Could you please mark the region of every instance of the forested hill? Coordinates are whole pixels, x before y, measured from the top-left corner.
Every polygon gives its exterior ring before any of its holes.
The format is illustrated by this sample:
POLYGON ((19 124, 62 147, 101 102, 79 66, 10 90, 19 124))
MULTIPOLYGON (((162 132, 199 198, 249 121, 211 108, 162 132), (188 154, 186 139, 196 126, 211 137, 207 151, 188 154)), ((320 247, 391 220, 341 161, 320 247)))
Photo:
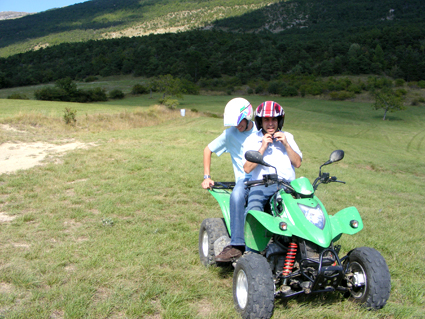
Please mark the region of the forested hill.
POLYGON ((399 24, 408 25, 425 22, 425 1, 419 0, 336 0, 296 0, 288 2, 281 2, 269 5, 261 9, 246 14, 240 17, 235 17, 221 20, 216 22, 215 26, 219 28, 225 28, 230 31, 245 32, 267 30, 274 32, 279 32, 297 29, 307 29, 316 31, 321 30, 346 30, 361 27, 370 27, 399 24))
POLYGON ((0 57, 67 42, 78 42, 90 40, 128 36, 139 36, 154 33, 185 31, 207 26, 216 20, 240 15, 261 8, 279 0, 92 0, 86 2, 47 11, 13 20, 0 21, 0 57))
MULTIPOLYGON (((58 41, 79 43, 64 43, 54 46, 40 42, 39 49, 0 59, 0 88, 45 83, 68 77, 75 79, 84 79, 88 76, 126 74, 149 77, 169 74, 195 82, 223 78, 238 83, 246 83, 247 79, 260 79, 268 81, 287 75, 328 76, 347 74, 370 74, 385 75, 410 81, 425 80, 425 0, 295 0, 271 4, 264 6, 265 2, 236 0, 180 1, 92 0, 87 3, 94 7, 99 4, 99 10, 79 16, 79 23, 63 18, 63 23, 50 24, 46 21, 46 30, 63 25, 58 41), (141 17, 158 22, 159 12, 168 17, 167 26, 189 23, 193 17, 188 11, 186 19, 183 11, 179 11, 183 5, 203 6, 208 10, 194 9, 190 12, 213 12, 222 8, 219 3, 235 4, 228 14, 235 16, 225 19, 209 18, 202 21, 197 19, 198 27, 194 30, 182 32, 132 37, 123 36, 129 29, 136 30, 141 8, 145 10, 141 17), (95 34, 104 32, 109 25, 108 34, 115 30, 116 38, 97 41, 82 41, 77 32, 90 30, 95 34), (232 9, 244 7, 245 14, 236 14, 232 9), (248 2, 262 7, 256 10, 249 6, 248 2), (118 9, 112 15, 110 9, 115 3, 118 9), (120 7, 125 2, 131 7, 120 7), (77 36, 69 39, 70 34, 77 36)), ((16 35, 20 39, 36 39, 41 29, 31 26, 30 19, 48 16, 34 15, 18 19, 20 26, 16 25, 16 35), (21 28, 25 22, 28 30, 21 28)), ((12 28, 0 28, 2 41, 12 41, 12 28), (10 35, 2 35, 5 29, 10 35)), ((72 12, 84 4, 52 11, 52 20, 57 13, 72 12)), ((158 29, 164 28, 164 24, 158 24, 158 29)))
POLYGON ((303 36, 320 32, 336 31, 353 32, 351 28, 402 25, 422 25, 425 20, 425 0, 289 0, 285 1, 271 0, 92 0, 86 2, 23 17, 19 19, 0 21, 0 57, 46 47, 66 42, 81 42, 98 39, 138 36, 159 33, 186 31, 198 28, 214 28, 234 32, 257 32, 265 31, 291 33, 302 31, 303 36))

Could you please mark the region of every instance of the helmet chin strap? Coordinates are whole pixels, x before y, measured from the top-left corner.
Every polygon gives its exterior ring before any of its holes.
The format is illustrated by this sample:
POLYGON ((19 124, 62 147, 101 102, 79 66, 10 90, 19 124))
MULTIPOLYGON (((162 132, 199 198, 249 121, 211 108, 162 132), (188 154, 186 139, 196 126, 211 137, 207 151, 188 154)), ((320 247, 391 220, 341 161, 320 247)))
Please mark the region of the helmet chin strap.
POLYGON ((252 121, 247 121, 249 120, 245 119, 247 122, 246 128, 245 131, 249 130, 250 129, 249 127, 251 124, 251 129, 254 124, 252 121))

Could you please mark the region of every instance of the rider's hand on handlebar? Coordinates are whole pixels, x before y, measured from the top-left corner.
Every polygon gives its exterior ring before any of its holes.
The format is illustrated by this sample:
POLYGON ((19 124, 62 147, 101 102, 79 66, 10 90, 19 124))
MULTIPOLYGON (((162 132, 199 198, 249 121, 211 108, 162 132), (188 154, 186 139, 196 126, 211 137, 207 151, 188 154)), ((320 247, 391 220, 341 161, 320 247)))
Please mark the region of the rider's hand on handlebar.
POLYGON ((205 178, 201 185, 204 189, 212 188, 210 187, 214 186, 214 182, 211 178, 205 178))

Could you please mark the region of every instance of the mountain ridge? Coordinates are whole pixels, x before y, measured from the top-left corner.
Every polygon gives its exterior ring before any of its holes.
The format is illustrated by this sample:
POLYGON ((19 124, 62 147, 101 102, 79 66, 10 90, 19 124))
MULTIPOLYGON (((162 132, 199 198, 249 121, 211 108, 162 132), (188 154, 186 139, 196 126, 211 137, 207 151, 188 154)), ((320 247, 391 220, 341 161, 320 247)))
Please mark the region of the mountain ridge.
POLYGON ((0 21, 3 20, 7 20, 20 18, 34 13, 25 12, 9 11, 1 11, 0 14, 0 21))

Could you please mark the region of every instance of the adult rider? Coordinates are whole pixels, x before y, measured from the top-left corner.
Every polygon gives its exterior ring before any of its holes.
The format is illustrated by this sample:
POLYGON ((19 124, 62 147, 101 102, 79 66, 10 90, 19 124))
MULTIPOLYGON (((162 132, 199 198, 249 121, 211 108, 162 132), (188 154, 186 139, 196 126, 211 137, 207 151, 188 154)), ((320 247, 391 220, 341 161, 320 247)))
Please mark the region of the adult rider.
MULTIPOLYGON (((302 158, 302 154, 294 139, 293 135, 288 132, 281 131, 284 123, 285 113, 282 107, 277 103, 273 101, 265 101, 256 108, 255 122, 258 132, 250 136, 244 143, 244 153, 249 150, 258 150, 263 156, 264 161, 275 167, 279 178, 285 179, 289 182, 295 179, 295 168, 301 167, 302 158)), ((264 207, 268 200, 277 191, 277 184, 266 187, 265 185, 252 187, 249 192, 248 201, 246 212, 253 210, 264 211, 264 207)), ((245 172, 252 174, 250 180, 261 180, 264 174, 274 174, 276 173, 274 168, 256 164, 245 160, 244 165, 245 172)), ((236 226, 243 230, 244 223, 236 226)))

